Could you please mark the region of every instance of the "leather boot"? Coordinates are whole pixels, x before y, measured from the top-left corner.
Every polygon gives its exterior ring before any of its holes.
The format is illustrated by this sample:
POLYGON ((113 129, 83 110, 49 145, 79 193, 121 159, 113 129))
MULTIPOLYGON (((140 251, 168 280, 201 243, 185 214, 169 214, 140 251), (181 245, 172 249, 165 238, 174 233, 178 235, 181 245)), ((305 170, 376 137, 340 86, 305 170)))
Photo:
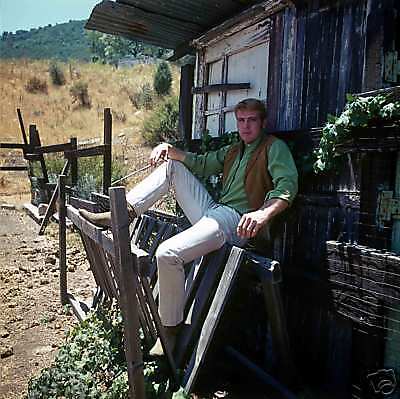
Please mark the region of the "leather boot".
MULTIPOLYGON (((90 212, 84 209, 79 209, 79 214, 87 220, 94 224, 98 226, 103 227, 111 228, 111 213, 110 211, 106 212, 102 212, 98 213, 90 212)), ((135 211, 133 207, 128 203, 127 206, 129 221, 130 224, 137 216, 135 211)))
MULTIPOLYGON (((172 353, 174 349, 176 341, 176 339, 181 327, 181 325, 176 325, 178 326, 165 326, 164 329, 165 336, 166 340, 166 344, 171 352, 172 353)), ((150 351, 148 355, 158 357, 164 355, 164 353, 161 342, 160 338, 158 337, 156 342, 150 351)))

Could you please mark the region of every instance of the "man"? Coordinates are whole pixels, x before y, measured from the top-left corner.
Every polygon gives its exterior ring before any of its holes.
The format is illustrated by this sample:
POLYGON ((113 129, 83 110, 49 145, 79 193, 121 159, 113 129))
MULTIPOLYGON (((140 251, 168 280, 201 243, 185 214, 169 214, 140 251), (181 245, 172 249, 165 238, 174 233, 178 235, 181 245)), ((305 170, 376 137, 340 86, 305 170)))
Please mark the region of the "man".
MULTIPOLYGON (((267 135, 262 132, 266 122, 266 111, 263 103, 255 99, 246 99, 236 104, 235 113, 240 139, 240 143, 201 155, 197 155, 180 150, 169 144, 163 143, 154 148, 150 156, 150 161, 155 166, 159 160, 168 160, 126 195, 130 216, 142 214, 167 192, 170 187, 174 187, 177 201, 193 226, 162 243, 157 250, 156 254, 159 282, 159 309, 161 320, 165 328, 168 343, 172 350, 175 343, 175 338, 183 319, 185 273, 184 264, 219 248, 227 242, 242 247, 249 238, 253 237, 277 215, 288 207, 297 193, 297 171, 291 154, 285 143, 271 135, 267 135), (216 203, 192 172, 205 177, 223 172, 223 185, 220 200, 216 203)), ((110 225, 110 213, 97 214, 81 211, 82 215, 96 224, 110 225)), ((154 355, 162 355, 161 345, 158 340, 150 353, 154 355)))

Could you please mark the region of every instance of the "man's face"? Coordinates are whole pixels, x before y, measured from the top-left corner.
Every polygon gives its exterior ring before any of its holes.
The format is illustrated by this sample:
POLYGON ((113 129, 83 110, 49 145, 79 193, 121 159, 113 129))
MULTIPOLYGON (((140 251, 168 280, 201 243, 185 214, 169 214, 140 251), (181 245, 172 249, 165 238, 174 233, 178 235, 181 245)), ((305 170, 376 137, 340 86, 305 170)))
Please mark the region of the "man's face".
POLYGON ((236 114, 237 126, 241 138, 245 144, 249 144, 258 138, 261 133, 262 129, 265 125, 266 121, 261 119, 258 111, 238 110, 236 114))

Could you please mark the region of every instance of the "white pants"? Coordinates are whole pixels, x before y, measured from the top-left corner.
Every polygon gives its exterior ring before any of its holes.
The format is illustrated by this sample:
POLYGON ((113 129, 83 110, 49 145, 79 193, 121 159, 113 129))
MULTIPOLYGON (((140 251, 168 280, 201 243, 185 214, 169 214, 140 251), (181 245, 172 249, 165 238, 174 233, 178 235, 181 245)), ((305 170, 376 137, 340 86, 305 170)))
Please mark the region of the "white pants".
POLYGON ((185 281, 184 264, 220 248, 227 242, 241 246, 247 241, 239 238, 236 234, 236 228, 240 220, 241 216, 237 211, 227 206, 216 203, 201 183, 181 162, 170 160, 159 167, 127 194, 127 200, 139 215, 146 211, 159 199, 168 192, 170 187, 174 187, 176 194, 176 199, 192 226, 186 230, 161 243, 156 252, 159 283, 159 310, 162 323, 166 326, 175 326, 183 321, 183 315, 185 292, 185 281))

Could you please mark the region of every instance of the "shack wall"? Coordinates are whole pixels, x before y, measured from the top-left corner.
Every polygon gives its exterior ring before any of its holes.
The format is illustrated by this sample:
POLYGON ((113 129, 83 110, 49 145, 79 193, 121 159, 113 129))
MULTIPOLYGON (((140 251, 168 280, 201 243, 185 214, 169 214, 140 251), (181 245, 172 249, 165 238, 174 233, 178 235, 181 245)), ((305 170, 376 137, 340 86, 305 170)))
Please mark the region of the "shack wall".
MULTIPOLYGON (((380 228, 375 224, 378 193, 383 188, 393 190, 396 153, 393 147, 386 152, 356 153, 345 156, 340 170, 319 177, 300 169, 300 192, 295 204, 278 226, 272 250, 273 257, 281 261, 284 273, 286 305, 291 342, 296 363, 304 380, 321 386, 324 392, 331 392, 334 398, 359 398, 382 397, 373 392, 367 376, 391 365, 384 361, 387 350, 387 331, 370 327, 363 320, 341 314, 337 310, 337 302, 327 266, 326 243, 330 240, 361 243, 372 248, 391 249, 391 225, 380 228)), ((400 5, 392 0, 334 1, 315 0, 311 1, 296 1, 296 6, 266 17, 269 21, 268 48, 266 52, 268 75, 266 103, 268 112, 268 130, 273 131, 303 130, 295 136, 295 151, 309 152, 318 144, 319 134, 308 129, 324 125, 328 114, 338 114, 343 110, 347 93, 355 93, 387 87, 396 84, 394 80, 388 81, 385 69, 385 60, 388 52, 400 49, 398 29, 400 5)), ((205 126, 207 97, 195 96, 194 137, 199 137, 205 126)), ((207 83, 207 53, 211 52, 204 43, 198 50, 196 78, 198 87, 207 83)), ((398 388, 391 398, 400 396, 398 388)), ((215 37, 212 45, 215 57, 215 37)))

